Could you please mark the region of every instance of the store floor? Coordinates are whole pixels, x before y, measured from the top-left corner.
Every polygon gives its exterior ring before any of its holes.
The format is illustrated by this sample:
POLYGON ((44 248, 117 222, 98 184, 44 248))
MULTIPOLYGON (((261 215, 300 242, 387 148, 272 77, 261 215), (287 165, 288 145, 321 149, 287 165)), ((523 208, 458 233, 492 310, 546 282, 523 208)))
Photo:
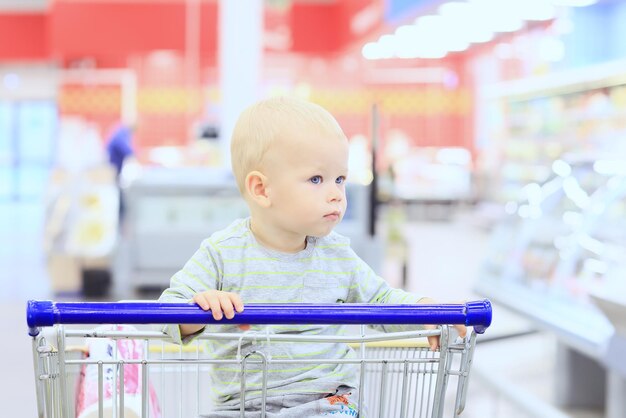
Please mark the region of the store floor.
MULTIPOLYGON (((532 332, 532 327, 526 321, 496 305, 493 324, 477 347, 466 410, 463 416, 469 418, 528 418, 546 417, 602 418, 602 411, 560 410, 550 406, 554 386, 556 341, 548 333, 532 332), (519 335, 511 338, 500 338, 513 334, 519 335)), ((31 348, 25 322, 25 302, 29 299, 53 299, 45 270, 42 248, 42 215, 40 205, 34 203, 17 205, 0 203, 0 314, 4 339, 0 353, 1 368, 0 387, 1 416, 18 418, 36 416, 36 406, 31 348)), ((481 261, 485 255, 487 234, 475 225, 469 212, 462 212, 451 221, 409 221, 404 229, 410 247, 410 262, 408 266, 408 289, 444 301, 455 301, 477 298, 472 290, 481 261)), ((400 283, 399 266, 393 258, 387 258, 383 270, 392 282, 400 283)))

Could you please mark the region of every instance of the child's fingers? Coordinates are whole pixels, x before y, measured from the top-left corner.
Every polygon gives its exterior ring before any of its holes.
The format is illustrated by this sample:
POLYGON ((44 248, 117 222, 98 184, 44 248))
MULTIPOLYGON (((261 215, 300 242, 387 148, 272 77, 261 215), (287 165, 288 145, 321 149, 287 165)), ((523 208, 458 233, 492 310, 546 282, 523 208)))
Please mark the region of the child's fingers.
POLYGON ((205 311, 209 310, 210 309, 210 305, 204 293, 199 293, 194 295, 192 300, 196 303, 205 311))
MULTIPOLYGON (((439 341, 440 343, 439 335, 435 335, 433 336, 429 336, 427 337, 429 346, 430 346, 431 351, 436 351, 439 347, 439 341)), ((432 330, 437 329, 437 326, 433 325, 424 325, 424 329, 428 330, 432 330)))
POLYGON ((208 297, 208 300, 212 314, 213 318, 216 320, 221 320, 223 316, 222 311, 222 307, 219 299, 216 295, 212 295, 208 297))
POLYGON ((239 295, 235 293, 228 293, 228 295, 236 311, 237 312, 241 312, 244 310, 244 306, 242 301, 239 295))
MULTIPOLYGON (((235 293, 228 293, 228 295, 231 301, 236 312, 243 312, 244 308, 243 302, 242 301, 239 295, 235 293)), ((246 331, 248 330, 252 327, 248 324, 242 324, 238 325, 239 330, 246 331)))
POLYGON ((199 305, 205 311, 211 310, 214 320, 221 320, 224 316, 229 319, 234 318, 235 311, 239 312, 243 312, 243 303, 237 294, 228 292, 212 291, 197 293, 193 298, 193 301, 199 305))
POLYGON ((224 316, 228 319, 232 319, 234 316, 234 310, 233 303, 230 298, 228 294, 224 293, 220 293, 218 296, 221 308, 224 312, 224 316))
MULTIPOLYGON (((438 348, 439 348, 439 336, 437 335, 432 335, 428 337, 428 346, 429 344, 431 350, 434 351, 438 348)), ((429 330, 433 329, 437 329, 437 325, 424 325, 424 329, 429 330)))
POLYGON ((226 318, 231 319, 234 317, 235 312, 243 312, 243 303, 238 294, 228 292, 224 292, 219 294, 219 298, 222 309, 226 318))
POLYGON ((455 325, 455 329, 456 329, 460 337, 464 339, 467 334, 467 330, 466 326, 462 325, 455 325))
POLYGON ((439 336, 429 336, 428 339, 428 343, 430 347, 431 351, 436 351, 439 347, 439 336))

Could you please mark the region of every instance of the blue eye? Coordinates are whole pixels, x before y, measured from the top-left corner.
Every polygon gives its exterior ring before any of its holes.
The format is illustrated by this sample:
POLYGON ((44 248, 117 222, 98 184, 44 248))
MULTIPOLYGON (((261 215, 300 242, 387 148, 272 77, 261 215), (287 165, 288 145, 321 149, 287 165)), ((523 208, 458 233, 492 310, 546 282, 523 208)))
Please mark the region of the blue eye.
POLYGON ((342 184, 344 183, 346 179, 345 176, 341 176, 339 177, 335 180, 336 184, 342 184))
POLYGON ((322 181, 322 177, 318 175, 317 176, 313 176, 309 181, 314 184, 320 184, 322 181))

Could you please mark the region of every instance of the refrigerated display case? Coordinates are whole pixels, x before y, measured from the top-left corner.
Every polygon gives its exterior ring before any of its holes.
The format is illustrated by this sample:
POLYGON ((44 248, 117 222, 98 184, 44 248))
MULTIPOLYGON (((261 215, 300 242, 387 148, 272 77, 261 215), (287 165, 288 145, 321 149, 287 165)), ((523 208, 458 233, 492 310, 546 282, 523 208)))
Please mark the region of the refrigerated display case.
POLYGON ((626 169, 620 167, 620 159, 580 162, 571 165, 559 160, 552 176, 544 184, 534 184, 526 188, 526 199, 508 204, 509 216, 493 233, 488 258, 484 264, 476 289, 480 293, 524 315, 539 326, 554 333, 559 341, 559 358, 566 367, 561 368, 557 383, 561 388, 557 393, 559 403, 565 405, 577 403, 586 396, 591 404, 602 404, 606 398, 614 410, 609 417, 623 416, 624 406, 619 400, 625 395, 626 369, 621 364, 622 358, 610 353, 623 346, 626 333, 619 334, 615 315, 607 316, 607 303, 611 312, 621 305, 626 313, 626 298, 615 300, 614 294, 626 293, 626 169), (603 169, 608 163, 623 173, 603 169))
POLYGON ((611 331, 610 325, 589 303, 584 290, 577 281, 564 276, 568 242, 585 221, 592 201, 599 199, 612 177, 596 172, 593 161, 579 161, 569 164, 561 159, 554 164, 556 172, 543 184, 532 183, 524 188, 525 199, 515 202, 510 202, 506 205, 509 215, 493 230, 487 258, 484 262, 478 286, 481 291, 490 293, 494 297, 507 300, 507 304, 520 308, 523 303, 519 298, 524 296, 537 307, 535 320, 547 323, 558 321, 557 328, 579 348, 586 352, 595 352, 597 344, 607 338, 611 331), (590 336, 579 324, 593 322, 592 328, 596 334, 590 336))
POLYGON ((622 341, 615 321, 614 300, 604 300, 596 294, 609 284, 623 281, 621 245, 624 227, 620 218, 622 198, 614 188, 623 181, 626 151, 626 66, 623 60, 481 87, 477 93, 482 102, 478 112, 477 125, 483 127, 479 136, 485 140, 478 151, 479 173, 489 169, 493 175, 484 195, 490 200, 506 208, 507 215, 494 227, 489 254, 476 285, 476 290, 527 318, 539 327, 554 334, 558 340, 556 402, 562 405, 605 406, 606 417, 614 418, 626 416, 626 372, 615 374, 613 370, 623 370, 611 360, 610 351, 619 345, 614 341, 622 341))

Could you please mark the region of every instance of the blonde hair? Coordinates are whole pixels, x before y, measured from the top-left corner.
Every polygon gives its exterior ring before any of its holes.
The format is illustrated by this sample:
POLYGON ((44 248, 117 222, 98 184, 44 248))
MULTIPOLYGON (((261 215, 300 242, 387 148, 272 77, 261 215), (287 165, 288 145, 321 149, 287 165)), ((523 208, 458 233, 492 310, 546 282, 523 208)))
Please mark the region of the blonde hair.
POLYGON ((234 175, 241 193, 245 195, 245 178, 251 171, 260 170, 264 156, 276 140, 281 139, 286 140, 302 132, 312 132, 339 137, 347 140, 345 135, 335 118, 325 109, 316 104, 292 97, 277 97, 261 101, 254 104, 243 111, 235 125, 231 141, 231 162, 234 175))

